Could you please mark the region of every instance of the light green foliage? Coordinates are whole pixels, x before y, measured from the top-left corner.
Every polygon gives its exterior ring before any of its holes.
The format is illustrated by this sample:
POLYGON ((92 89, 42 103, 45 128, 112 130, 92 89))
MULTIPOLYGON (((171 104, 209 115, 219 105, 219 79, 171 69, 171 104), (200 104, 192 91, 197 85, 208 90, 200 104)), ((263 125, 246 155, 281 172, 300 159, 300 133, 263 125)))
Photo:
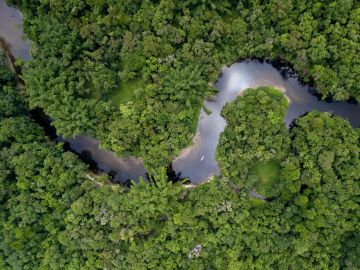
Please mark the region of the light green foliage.
POLYGON ((203 102, 202 94, 206 92, 209 97, 213 91, 202 78, 202 70, 197 66, 190 66, 183 68, 179 67, 175 69, 170 69, 166 75, 161 79, 161 85, 151 85, 146 88, 147 96, 125 104, 120 106, 120 113, 109 127, 109 133, 104 145, 112 148, 119 154, 130 152, 144 157, 146 164, 150 170, 156 168, 160 165, 167 166, 168 162, 174 157, 188 144, 195 129, 199 111, 203 102), (147 108, 145 111, 138 108, 147 108), (137 121, 135 126, 133 121, 137 121))
MULTIPOLYGON (((360 155, 359 134, 357 130, 352 128, 348 122, 338 117, 325 113, 312 112, 296 120, 294 126, 290 132, 279 133, 278 125, 267 125, 265 120, 269 115, 262 108, 272 111, 272 116, 277 115, 283 116, 274 104, 276 99, 269 99, 260 107, 255 105, 264 95, 271 96, 265 89, 258 89, 249 91, 232 103, 225 107, 223 113, 228 122, 227 126, 221 137, 217 153, 223 173, 227 175, 237 184, 237 188, 255 190, 268 198, 271 202, 261 201, 255 198, 251 199, 252 205, 260 211, 265 211, 267 206, 273 207, 278 206, 284 207, 279 215, 286 217, 291 233, 286 235, 286 241, 290 241, 292 246, 282 256, 290 256, 285 260, 289 266, 302 269, 337 269, 341 268, 356 269, 359 261, 353 256, 353 250, 348 254, 350 246, 356 251, 358 246, 348 239, 357 235, 359 228, 358 218, 360 209, 357 203, 357 198, 359 194, 360 166, 360 155), (280 136, 291 138, 291 142, 287 141, 286 152, 279 158, 265 162, 260 162, 251 155, 256 153, 253 140, 248 140, 262 128, 256 142, 262 142, 266 134, 274 134, 274 146, 280 136), (256 119, 260 119, 264 126, 253 129, 256 124, 256 119), (257 90, 259 94, 255 95, 257 90)), ((272 256, 275 261, 280 265, 281 261, 272 256)), ((265 151, 261 158, 266 157, 265 151)))
POLYGON ((141 79, 137 79, 130 81, 121 83, 119 89, 116 90, 107 97, 107 99, 111 101, 115 106, 120 106, 118 105, 123 104, 133 100, 137 98, 143 98, 144 84, 141 79))
MULTIPOLYGON (((188 269, 283 269, 300 267, 300 269, 327 269, 336 268, 356 269, 358 263, 356 254, 357 242, 352 240, 358 233, 359 208, 356 203, 356 197, 359 192, 359 133, 351 128, 344 120, 319 113, 312 113, 297 121, 291 135, 294 153, 279 154, 277 158, 280 166, 272 161, 255 165, 249 173, 255 173, 261 181, 270 176, 263 171, 273 172, 272 176, 281 178, 270 202, 249 197, 249 192, 225 177, 217 178, 194 189, 186 189, 180 185, 169 183, 163 166, 148 183, 141 181, 128 189, 106 184, 106 179, 97 179, 102 186, 96 185, 85 177, 86 169, 71 153, 63 153, 61 148, 45 142, 39 129, 34 125, 22 120, 25 116, 10 117, 1 121, 1 184, 0 232, 2 239, 0 264, 5 269, 188 269), (329 170, 329 163, 338 178, 329 178, 324 174, 320 182, 310 185, 308 174, 314 170, 329 170), (341 140, 336 145, 338 154, 329 154, 332 143, 338 136, 341 140), (188 257, 198 244, 202 246, 199 257, 188 257), (324 143, 314 149, 312 142, 315 138, 324 143), (15 128, 11 129, 7 123, 12 121, 15 128), (312 127, 322 124, 323 129, 312 127), (21 135, 15 135, 21 128, 21 135), (341 153, 351 153, 348 157, 341 153)), ((229 106, 252 104, 257 96, 253 94, 258 91, 264 108, 269 106, 278 112, 283 110, 282 97, 267 89, 248 90, 248 92, 229 106)), ((279 133, 283 124, 278 123, 269 134, 279 133)), ((247 122, 257 118, 245 118, 243 120, 245 129, 252 126, 247 122)), ((268 117, 259 109, 253 113, 268 117)), ((228 123, 227 129, 232 129, 232 124, 228 123)), ((233 137, 226 139, 232 144, 233 137)), ((272 179, 265 184, 274 184, 272 179)), ((269 185, 265 191, 271 190, 269 185)))
POLYGON ((251 57, 283 59, 293 64, 299 75, 306 81, 314 80, 320 93, 325 97, 332 95, 336 99, 359 98, 360 90, 356 81, 360 75, 359 62, 359 1, 308 1, 292 0, 284 1, 274 0, 264 3, 260 1, 126 1, 71 1, 64 4, 60 1, 23 1, 11 0, 20 7, 25 15, 24 29, 34 44, 33 59, 25 68, 23 77, 26 83, 31 108, 40 107, 55 120, 54 124, 60 133, 69 136, 81 133, 88 133, 102 140, 104 146, 115 149, 120 153, 124 150, 144 157, 149 167, 156 163, 168 162, 186 145, 190 144, 198 112, 202 105, 202 100, 209 95, 209 89, 198 82, 214 82, 222 66, 242 58, 251 57), (170 89, 179 89, 177 74, 181 70, 201 66, 201 75, 188 80, 180 79, 183 84, 194 83, 184 95, 170 89), (119 117, 118 105, 132 100, 131 105, 136 113, 129 118, 119 117), (130 146, 127 134, 134 134, 133 128, 146 136, 133 138, 130 146), (172 78, 165 88, 163 81, 166 75, 172 78), (171 124, 167 118, 163 114, 171 116, 171 124), (163 143, 166 138, 171 146, 163 143), (154 140, 146 138, 150 133, 154 140))
MULTIPOLYGON (((88 263, 88 269, 94 269, 95 264, 89 261, 98 255, 84 252, 76 253, 79 249, 77 243, 64 250, 66 239, 65 235, 71 235, 71 231, 67 231, 67 212, 78 202, 86 200, 85 192, 94 189, 94 185, 87 181, 85 176, 87 171, 86 165, 79 161, 74 154, 63 152, 62 146, 48 143, 42 131, 25 113, 26 106, 19 95, 19 89, 15 89, 15 81, 10 81, 0 85, 0 94, 2 98, 2 110, 0 114, 0 234, 1 241, 0 250, 0 265, 2 269, 78 269, 88 263)), ((90 208, 78 204, 82 211, 87 214, 90 208)))
POLYGON ((291 131, 287 131, 283 121, 287 105, 285 98, 277 90, 266 88, 250 90, 222 110, 228 123, 219 143, 217 156, 223 175, 194 189, 188 189, 168 181, 164 167, 183 148, 190 143, 204 98, 216 92, 207 85, 217 78, 219 69, 225 64, 244 57, 279 57, 291 62, 305 81, 313 79, 323 96, 334 95, 336 99, 359 98, 359 1, 306 1, 295 0, 247 1, 175 1, 171 0, 149 1, 72 1, 46 0, 40 1, 12 0, 24 13, 24 29, 33 42, 33 60, 25 65, 23 77, 26 84, 26 97, 31 108, 40 107, 53 118, 59 133, 69 136, 85 132, 99 137, 105 145, 121 154, 134 153, 145 158, 147 166, 154 175, 149 182, 141 181, 129 189, 108 183, 106 175, 99 179, 97 185, 86 177, 87 169, 72 153, 64 153, 62 148, 46 141, 41 130, 25 114, 26 106, 16 88, 13 75, 1 66, 0 73, 0 269, 146 269, 359 269, 359 220, 360 132, 342 119, 325 113, 312 112, 296 121, 291 131), (135 81, 144 82, 137 99, 135 88, 128 87, 126 93, 116 90, 135 81), (254 189, 266 196, 267 201, 250 197, 248 192, 254 189), (199 256, 189 256, 199 244, 201 248, 199 256))
POLYGON ((263 195, 267 197, 271 197, 272 191, 273 191, 276 184, 280 179, 280 166, 281 165, 276 162, 272 161, 264 163, 260 162, 259 163, 255 163, 252 170, 251 170, 249 174, 249 178, 254 178, 251 180, 254 181, 254 188, 258 193, 263 195))
MULTIPOLYGON (((301 194, 296 197, 294 203, 300 207, 299 212, 302 216, 301 223, 304 227, 299 231, 300 237, 309 238, 302 242, 302 254, 306 253, 313 257, 322 256, 325 264, 340 251, 337 245, 346 238, 348 234, 355 234, 358 230, 358 222, 359 208, 356 202, 356 198, 359 194, 360 158, 359 138, 357 132, 343 119, 324 113, 312 112, 297 120, 292 131, 293 140, 292 144, 294 153, 298 158, 302 168, 301 181, 301 194), (330 253, 327 259, 317 250, 321 247, 327 247, 330 253), (316 241, 313 240, 316 234, 316 241)), ((350 265, 357 262, 353 260, 350 265)), ((338 262, 335 267, 339 267, 338 262)))
POLYGON ((276 164, 287 158, 290 144, 290 138, 283 120, 287 109, 287 102, 280 91, 270 88, 247 89, 244 94, 231 103, 226 105, 222 110, 222 114, 227 121, 227 125, 224 131, 221 135, 217 151, 217 157, 221 170, 222 174, 229 177, 241 186, 247 185, 248 188, 253 188, 262 181, 256 164, 276 164), (251 174, 251 179, 248 179, 251 174))

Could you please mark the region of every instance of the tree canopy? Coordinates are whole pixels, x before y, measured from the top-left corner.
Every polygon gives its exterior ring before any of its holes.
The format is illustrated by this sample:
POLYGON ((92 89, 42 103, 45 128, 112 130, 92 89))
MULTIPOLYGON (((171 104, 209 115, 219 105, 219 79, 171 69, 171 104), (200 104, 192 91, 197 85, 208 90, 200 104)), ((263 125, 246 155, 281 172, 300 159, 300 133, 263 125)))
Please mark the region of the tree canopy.
POLYGON ((24 12, 24 30, 32 42, 32 60, 25 66, 23 78, 26 83, 29 103, 31 108, 41 107, 52 118, 59 133, 68 137, 85 132, 102 140, 102 145, 121 154, 131 153, 143 157, 149 170, 157 163, 164 164, 177 155, 191 140, 202 101, 215 91, 206 85, 215 81, 222 66, 229 64, 238 59, 255 57, 277 59, 291 63, 302 80, 316 84, 318 93, 324 98, 332 95, 337 101, 351 98, 360 99, 360 90, 357 82, 360 75, 359 62, 360 48, 359 35, 359 2, 350 0, 304 1, 295 0, 247 1, 176 1, 172 0, 150 1, 67 1, 30 1, 10 0, 24 12))
POLYGON ((32 59, 23 68, 24 89, 17 87, 14 74, 6 68, 4 57, 0 58, 0 269, 299 269, 360 269, 359 251, 360 247, 360 130, 352 127, 346 120, 330 114, 313 111, 295 120, 289 131, 283 122, 288 104, 282 93, 273 88, 248 89, 233 102, 224 106, 222 114, 228 123, 220 138, 216 155, 222 174, 194 188, 171 182, 166 173, 168 162, 190 143, 203 100, 216 92, 212 86, 221 67, 238 59, 252 57, 279 59, 292 63, 304 81, 314 83, 324 98, 330 95, 337 99, 359 98, 359 27, 360 5, 358 1, 346 0, 306 1, 292 0, 280 1, 156 0, 87 1, 9 0, 24 13, 24 30, 32 41, 32 59), (127 187, 110 183, 108 175, 92 175, 85 164, 73 153, 65 151, 62 143, 52 142, 29 115, 28 110, 41 107, 52 118, 59 133, 68 136, 84 133, 101 138, 102 145, 121 154, 130 154, 144 157, 150 175, 148 181, 142 180, 127 187))
POLYGON ((222 112, 228 123, 220 141, 217 154, 223 175, 192 189, 187 189, 179 183, 169 182, 165 167, 157 168, 157 173, 146 182, 132 183, 130 188, 108 183, 108 176, 95 177, 88 173, 87 167, 74 154, 64 151, 61 144, 56 145, 45 137, 43 131, 26 115, 27 105, 12 81, 1 86, 4 106, 13 110, 0 111, 0 156, 1 160, 0 213, 0 263, 1 269, 258 269, 359 269, 358 251, 359 219, 360 132, 343 119, 324 113, 312 112, 297 120, 289 133, 283 123, 287 102, 280 92, 272 88, 250 89, 232 103, 227 105, 222 112), (273 161, 277 167, 272 180, 264 183, 254 164, 259 164, 260 171, 273 161), (251 194, 253 190, 265 196, 266 201, 251 194))

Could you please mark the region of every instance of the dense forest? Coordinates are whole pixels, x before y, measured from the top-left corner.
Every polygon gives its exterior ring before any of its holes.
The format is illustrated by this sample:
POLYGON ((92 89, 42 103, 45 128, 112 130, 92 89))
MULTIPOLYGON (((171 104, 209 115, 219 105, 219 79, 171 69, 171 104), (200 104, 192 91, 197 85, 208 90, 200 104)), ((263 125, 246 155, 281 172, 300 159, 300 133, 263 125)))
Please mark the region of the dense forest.
POLYGON ((360 132, 343 119, 324 113, 312 112, 297 120, 289 133, 282 121, 287 104, 281 93, 269 88, 252 89, 224 108, 223 114, 229 122, 221 138, 217 154, 224 176, 192 189, 168 181, 164 168, 147 183, 142 180, 128 188, 109 184, 106 176, 94 179, 89 175, 86 167, 74 154, 64 151, 61 144, 56 145, 45 137, 43 131, 25 114, 28 108, 15 86, 13 73, 1 68, 1 119, 0 123, 1 165, 1 224, 0 269, 290 269, 358 269, 360 265, 359 256, 359 218, 360 132), (264 175, 256 166, 261 166, 270 173, 264 175), (249 195, 249 191, 259 193, 263 198, 249 195), (264 110, 258 110, 254 102, 260 102, 264 110))
POLYGON ((19 6, 24 15, 24 31, 33 42, 32 55, 34 60, 27 64, 23 77, 27 85, 28 100, 31 108, 41 107, 52 118, 59 133, 69 137, 75 134, 86 133, 100 139, 103 146, 112 149, 120 155, 132 154, 144 158, 149 171, 169 162, 190 142, 196 126, 196 122, 203 100, 215 91, 211 86, 218 76, 222 66, 230 64, 239 59, 250 57, 281 59, 292 64, 304 81, 315 83, 319 93, 325 98, 331 95, 336 99, 360 98, 358 82, 360 75, 360 37, 360 2, 349 0, 305 1, 301 0, 243 1, 216 1, 201 0, 175 1, 171 0, 151 1, 81 1, 40 1, 10 0, 12 4, 19 6))
POLYGON ((360 129, 353 128, 346 120, 328 113, 310 112, 295 120, 288 131, 283 121, 289 104, 281 92, 273 88, 249 89, 221 111, 228 124, 221 135, 216 155, 222 175, 193 189, 170 181, 166 173, 167 164, 192 140, 203 101, 217 92, 213 86, 222 67, 242 58, 268 58, 292 64, 301 79, 317 86, 318 93, 324 98, 360 100, 359 80, 360 76, 360 2, 351 0, 301 1, 297 0, 245 1, 190 0, 186 1, 160 0, 85 1, 11 0, 24 14, 24 30, 32 43, 31 53, 33 58, 22 67, 23 87, 17 85, 15 76, 6 66, 5 58, 0 54, 0 269, 256 269, 360 269, 360 129), (114 150, 119 155, 134 155, 143 157, 151 176, 148 181, 132 182, 131 187, 111 184, 107 175, 94 177, 75 154, 64 150, 63 144, 51 141, 29 115, 29 109, 42 108, 52 119, 58 133, 67 136, 84 133, 100 138, 103 147, 114 150))

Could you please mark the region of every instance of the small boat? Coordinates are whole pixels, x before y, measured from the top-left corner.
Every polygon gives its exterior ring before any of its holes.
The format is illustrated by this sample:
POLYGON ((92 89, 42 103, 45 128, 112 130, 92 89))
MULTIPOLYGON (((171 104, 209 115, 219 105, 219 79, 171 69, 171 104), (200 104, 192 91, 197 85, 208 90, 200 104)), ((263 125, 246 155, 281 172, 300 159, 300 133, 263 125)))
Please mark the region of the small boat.
POLYGON ((203 155, 200 160, 201 162, 204 158, 204 155, 203 155))

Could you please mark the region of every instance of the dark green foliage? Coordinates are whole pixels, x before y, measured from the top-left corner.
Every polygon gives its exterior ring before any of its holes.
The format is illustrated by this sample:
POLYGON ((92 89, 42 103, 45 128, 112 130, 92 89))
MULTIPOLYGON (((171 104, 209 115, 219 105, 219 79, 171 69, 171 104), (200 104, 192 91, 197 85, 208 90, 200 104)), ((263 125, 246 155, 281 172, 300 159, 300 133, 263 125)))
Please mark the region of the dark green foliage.
MULTIPOLYGON (((243 176, 243 182, 232 176, 216 178, 194 189, 185 189, 182 185, 168 182, 165 167, 157 170, 157 175, 148 182, 141 181, 127 190, 118 186, 107 184, 107 176, 98 178, 87 174, 85 166, 70 153, 64 153, 60 145, 56 146, 45 141, 42 131, 20 112, 0 120, 1 167, 0 218, 1 251, 0 262, 1 269, 212 269, 340 269, 356 269, 358 265, 357 254, 358 247, 357 243, 359 208, 356 199, 359 193, 359 133, 345 121, 327 114, 311 113, 297 121, 289 135, 282 122, 287 104, 280 92, 265 88, 249 90, 237 100, 223 109, 229 121, 219 146, 239 144, 238 151, 245 148, 245 152, 233 153, 235 159, 248 156, 250 161, 279 162, 279 181, 274 181, 274 190, 268 187, 265 191, 271 191, 272 201, 267 202, 249 197, 248 190, 241 187, 252 187, 251 174, 256 175, 258 169, 248 170, 241 165, 236 173, 243 176), (259 121, 269 122, 259 134, 252 128, 259 121), (233 129, 239 127, 238 134, 243 133, 257 141, 240 140, 233 129), (261 156, 250 155, 256 145, 260 146, 261 156), (199 257, 194 250, 200 246, 199 257), (263 106, 253 107, 257 101, 263 106), (336 149, 333 155, 330 149, 336 149)), ((226 168, 233 166, 232 160, 222 159, 222 165, 226 168)))
POLYGON ((68 269, 71 260, 59 258, 69 256, 57 236, 66 229, 65 217, 70 206, 77 200, 82 197, 85 191, 93 186, 89 183, 82 185, 85 180, 87 168, 71 153, 64 153, 61 146, 48 143, 42 131, 25 113, 25 105, 19 95, 20 89, 15 88, 15 81, 6 82, 2 81, 0 88, 1 105, 0 114, 0 234, 1 241, 0 248, 0 269, 68 269))
POLYGON ((6 62, 5 57, 0 48, 0 85, 12 84, 14 81, 15 75, 11 70, 6 67, 6 62))
POLYGON ((4 56, 0 50, 0 109, 0 118, 4 117, 8 117, 17 115, 22 112, 22 107, 20 97, 17 92, 14 88, 15 80, 15 76, 6 65, 6 61, 4 56))
POLYGON ((287 102, 280 91, 270 88, 247 89, 244 94, 235 101, 225 106, 222 111, 222 114, 227 121, 227 126, 221 136, 217 150, 217 159, 223 175, 230 177, 240 186, 254 187, 261 180, 253 165, 258 163, 279 162, 285 160, 289 154, 290 140, 285 124, 283 122, 287 108, 287 102))
POLYGON ((39 1, 11 0, 24 11, 26 32, 33 41, 33 60, 26 65, 23 77, 26 83, 25 91, 31 108, 40 107, 54 119, 59 132, 68 136, 84 132, 98 136, 106 146, 121 154, 132 153, 144 157, 150 172, 156 174, 148 183, 141 181, 129 189, 109 184, 106 176, 96 177, 88 174, 87 169, 73 154, 64 152, 61 146, 47 141, 42 131, 25 113, 26 107, 19 89, 15 88, 14 75, 5 68, 0 69, 0 269, 9 269, 288 269, 359 269, 360 130, 351 127, 345 120, 325 113, 312 112, 297 120, 293 129, 288 133, 283 121, 288 104, 281 93, 267 88, 249 90, 222 110, 228 124, 220 140, 217 155, 223 175, 191 190, 168 181, 164 165, 190 142, 204 98, 215 93, 207 82, 216 80, 219 67, 238 58, 254 56, 280 57, 292 62, 305 80, 314 79, 321 93, 343 99, 353 96, 359 99, 359 1, 209 1, 139 1, 39 1), (129 102, 117 101, 119 108, 115 108, 107 98, 115 93, 119 86, 138 79, 146 85, 129 102), (264 201, 248 195, 253 189, 268 198, 264 201), (197 257, 195 250, 199 245, 201 249, 197 257))
MULTIPOLYGON (((276 124, 268 125, 267 113, 280 117, 278 124, 284 126, 282 120, 284 116, 275 97, 264 89, 248 90, 244 95, 225 107, 223 113, 228 123, 221 138, 217 153, 222 172, 235 182, 239 188, 249 188, 264 192, 264 196, 272 197, 271 205, 282 205, 281 216, 286 217, 291 233, 286 236, 287 241, 291 241, 291 247, 282 255, 289 256, 286 260, 287 264, 297 269, 337 269, 342 268, 357 269, 358 261, 354 253, 359 249, 351 237, 356 237, 359 227, 359 211, 358 198, 360 190, 360 153, 359 134, 347 121, 326 113, 312 112, 303 117, 298 119, 290 133, 279 128, 276 124), (261 183, 258 169, 265 169, 263 164, 259 167, 258 160, 262 161, 268 156, 276 156, 276 152, 281 155, 273 159, 281 163, 277 181, 269 182, 274 186, 270 187, 265 183, 261 183), (279 149, 286 149, 286 151, 266 151, 270 145, 274 147, 280 145, 279 149), (272 144, 265 144, 267 134, 273 134, 272 144), (269 98, 260 106, 256 106, 255 102, 259 102, 265 97, 269 98), (258 149, 262 149, 262 154, 255 158, 258 149), (279 140, 288 142, 284 145, 278 144, 279 140)), ((265 207, 263 204, 253 203, 257 207, 265 207)))
POLYGON ((24 29, 34 44, 33 59, 26 67, 23 77, 26 83, 31 108, 40 107, 55 120, 54 124, 60 133, 66 136, 82 133, 94 135, 119 153, 130 152, 145 158, 148 166, 167 163, 186 145, 190 143, 201 102, 210 92, 203 82, 214 82, 222 66, 240 58, 253 57, 279 58, 292 63, 304 81, 314 81, 320 94, 324 97, 331 95, 338 99, 359 98, 360 89, 357 84, 360 73, 359 65, 360 45, 358 36, 359 28, 359 2, 350 0, 304 1, 300 0, 244 1, 121 1, 64 1, 14 1, 25 14, 24 29), (130 81, 134 84, 134 80, 140 80, 144 86, 132 95, 126 90, 123 100, 117 93, 120 85, 125 85, 130 81), (175 74, 188 67, 192 70, 197 65, 201 66, 201 74, 186 81, 175 74), (192 91, 173 91, 181 85, 189 84, 192 79, 193 84, 187 87, 192 91), (113 96, 115 100, 114 104, 120 104, 120 114, 108 99, 113 96), (171 79, 166 86, 162 83, 167 73, 171 79), (129 96, 133 96, 134 100, 127 103, 129 96), (165 145, 164 140, 168 140, 170 145, 165 145), (124 115, 124 111, 133 113, 124 115))
POLYGON ((357 231, 348 235, 348 237, 344 238, 343 241, 343 253, 344 259, 342 262, 341 267, 344 269, 359 269, 360 267, 360 260, 359 256, 360 252, 360 238, 359 229, 357 229, 357 231))
POLYGON ((183 67, 185 68, 170 69, 158 85, 151 85, 145 90, 148 94, 147 98, 128 103, 120 107, 120 114, 116 116, 116 121, 112 122, 109 128, 109 133, 105 142, 105 146, 108 146, 119 154, 130 152, 144 157, 146 163, 150 170, 167 165, 169 161, 177 155, 181 149, 185 147, 191 139, 191 135, 196 127, 196 121, 203 99, 202 94, 206 93, 209 97, 213 92, 201 77, 201 71, 198 66, 183 67), (146 110, 141 111, 137 108, 146 108, 146 110), (134 126, 134 121, 137 121, 134 126))
MULTIPOLYGON (((345 253, 341 254, 340 244, 348 235, 358 231, 359 206, 357 200, 360 191, 359 187, 360 173, 360 156, 359 137, 356 131, 343 119, 324 113, 312 112, 297 121, 295 127, 292 131, 293 143, 293 153, 297 156, 302 168, 301 179, 302 188, 299 195, 292 201, 298 206, 297 211, 301 217, 296 229, 302 239, 298 242, 299 248, 298 253, 303 256, 305 254, 312 258, 322 257, 322 261, 326 263, 334 258, 342 256, 341 263, 343 258, 350 257, 344 260, 347 265, 353 265, 348 269, 357 269, 352 267, 358 264, 352 256, 345 253), (327 258, 322 253, 323 247, 329 252, 327 258)), ((334 266, 339 267, 338 261, 334 266)))

